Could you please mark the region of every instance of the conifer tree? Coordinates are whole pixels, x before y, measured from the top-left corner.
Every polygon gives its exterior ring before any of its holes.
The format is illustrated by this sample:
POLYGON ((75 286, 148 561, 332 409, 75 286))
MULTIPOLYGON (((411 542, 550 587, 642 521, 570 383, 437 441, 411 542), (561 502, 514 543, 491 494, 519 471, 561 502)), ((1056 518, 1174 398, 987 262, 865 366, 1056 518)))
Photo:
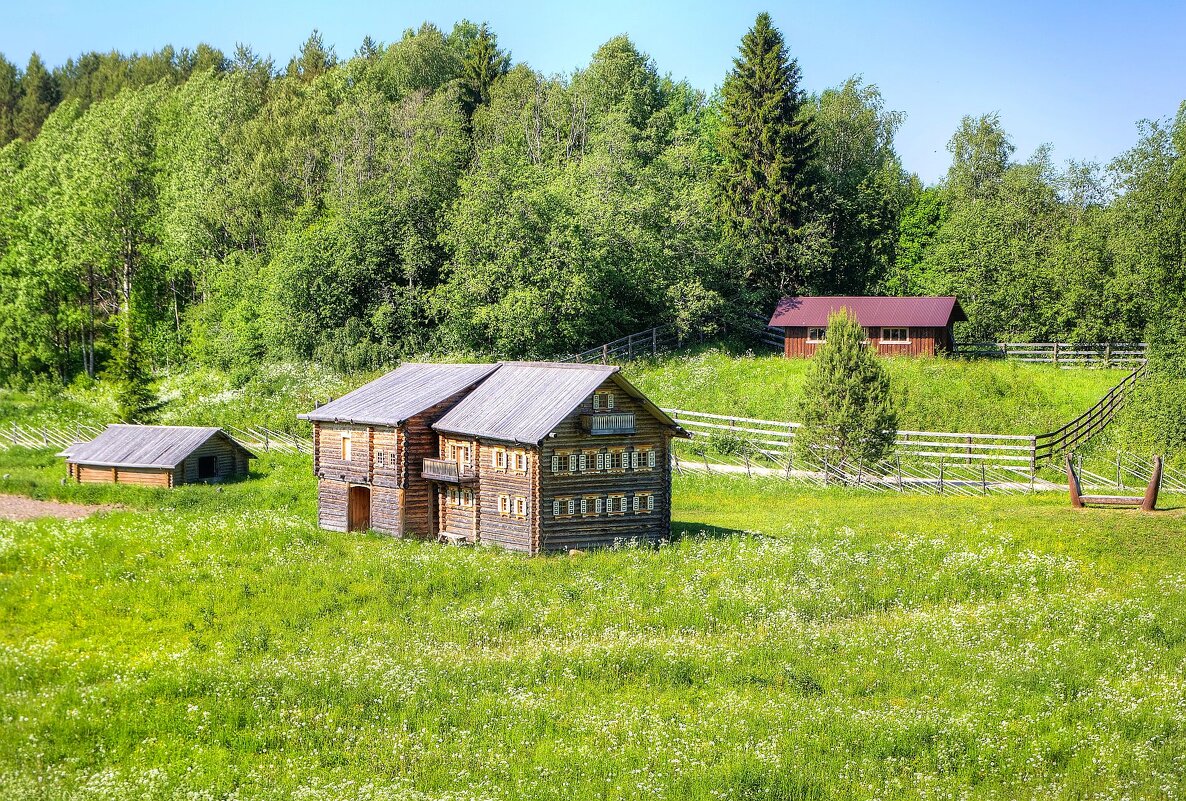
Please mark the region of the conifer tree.
POLYGON ((875 354, 866 344, 863 327, 844 308, 829 317, 824 343, 818 347, 808 371, 798 411, 801 426, 795 434, 796 452, 812 461, 827 461, 828 465, 837 469, 854 468, 860 463, 871 465, 883 460, 893 448, 897 425, 897 416, 892 404, 889 376, 875 354))
POLYGON ((765 303, 777 296, 797 293, 804 285, 803 270, 796 257, 796 242, 807 216, 816 180, 812 165, 815 140, 808 121, 801 112, 805 98, 799 87, 800 71, 796 60, 789 58, 782 34, 773 26, 769 14, 761 13, 741 42, 740 54, 722 86, 723 116, 719 142, 722 163, 720 177, 726 223, 748 258, 746 280, 765 303))
POLYGON ((490 89, 495 79, 509 71, 510 55, 498 49, 496 36, 489 31, 487 23, 483 23, 467 50, 462 66, 462 100, 467 119, 471 117, 478 106, 488 103, 490 99, 490 89))
POLYGON ((42 125, 57 104, 58 96, 56 83, 37 53, 32 53, 21 81, 21 96, 18 102, 15 123, 15 134, 26 141, 30 141, 36 137, 42 125))

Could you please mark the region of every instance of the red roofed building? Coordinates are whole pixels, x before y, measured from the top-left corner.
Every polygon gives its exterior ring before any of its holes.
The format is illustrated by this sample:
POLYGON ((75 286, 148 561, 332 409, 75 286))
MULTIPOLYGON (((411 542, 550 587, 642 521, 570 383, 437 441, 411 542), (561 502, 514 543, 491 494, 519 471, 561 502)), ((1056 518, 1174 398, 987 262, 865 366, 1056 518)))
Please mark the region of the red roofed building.
POLYGON ((952 328, 955 322, 968 320, 956 297, 789 297, 780 301, 769 323, 784 330, 784 353, 787 358, 812 357, 817 346, 823 342, 829 316, 844 308, 864 327, 869 345, 883 355, 933 356, 951 350, 954 342, 952 328))

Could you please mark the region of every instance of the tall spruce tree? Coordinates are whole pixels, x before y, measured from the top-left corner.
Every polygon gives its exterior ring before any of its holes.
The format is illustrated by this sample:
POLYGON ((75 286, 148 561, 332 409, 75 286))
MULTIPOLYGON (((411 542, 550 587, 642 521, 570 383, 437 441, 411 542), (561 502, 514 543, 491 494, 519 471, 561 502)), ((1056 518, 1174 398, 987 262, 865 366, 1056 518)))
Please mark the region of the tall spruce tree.
POLYGON ((844 308, 829 317, 824 344, 819 346, 809 367, 798 411, 801 426, 795 434, 795 451, 812 461, 826 462, 829 466, 841 471, 859 464, 872 465, 884 459, 893 447, 897 425, 897 415, 893 407, 888 374, 873 351, 866 345, 864 328, 844 308))
POLYGON ((21 96, 18 102, 14 124, 16 135, 26 141, 30 141, 36 137, 46 119, 58 103, 59 95, 57 85, 53 77, 46 68, 37 53, 32 53, 21 80, 21 96))
POLYGON ((509 71, 510 55, 498 49, 496 36, 489 31, 487 23, 483 23, 467 50, 462 67, 462 101, 467 119, 471 118, 477 107, 488 103, 490 99, 490 89, 495 79, 509 71))
POLYGON ((804 272, 795 252, 817 182, 812 164, 816 141, 809 123, 801 111, 805 98, 799 87, 801 74, 796 60, 789 58, 782 34, 773 26, 769 14, 761 13, 741 42, 740 54, 722 86, 723 116, 718 145, 722 159, 720 178, 726 222, 747 259, 745 281, 762 302, 803 289, 804 272))

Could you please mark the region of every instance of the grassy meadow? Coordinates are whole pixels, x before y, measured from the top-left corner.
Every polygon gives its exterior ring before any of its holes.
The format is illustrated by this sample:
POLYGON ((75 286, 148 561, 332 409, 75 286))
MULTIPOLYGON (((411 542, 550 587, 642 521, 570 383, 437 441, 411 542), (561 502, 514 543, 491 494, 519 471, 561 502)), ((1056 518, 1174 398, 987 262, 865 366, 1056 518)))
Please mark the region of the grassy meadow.
POLYGON ((774 481, 687 476, 675 479, 674 541, 657 549, 624 547, 581 555, 542 558, 316 530, 310 465, 300 457, 260 459, 251 480, 226 486, 164 490, 63 485, 60 463, 43 452, 0 452, 0 492, 123 505, 84 521, 0 522, 0 799, 391 799, 1179 798, 1186 793, 1186 522, 1181 509, 1154 516, 1112 511, 1072 512, 1061 496, 961 498, 871 496, 844 490, 810 491, 774 481))
MULTIPOLYGON (((1034 434, 1054 430, 1088 409, 1129 373, 1118 369, 1062 369, 1049 365, 990 360, 885 358, 902 429, 959 432, 1034 434)), ((802 359, 786 359, 778 355, 756 355, 721 346, 712 346, 625 365, 623 373, 654 401, 664 407, 782 421, 798 421, 796 408, 810 361, 802 359)))

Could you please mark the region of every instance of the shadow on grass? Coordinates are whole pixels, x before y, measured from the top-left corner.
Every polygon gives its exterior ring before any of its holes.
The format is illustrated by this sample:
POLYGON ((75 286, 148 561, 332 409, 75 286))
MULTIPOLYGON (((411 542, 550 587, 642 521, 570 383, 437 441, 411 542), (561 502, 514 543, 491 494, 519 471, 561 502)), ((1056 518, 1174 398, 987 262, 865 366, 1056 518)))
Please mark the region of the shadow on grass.
POLYGON ((677 542, 684 539, 727 539, 742 536, 754 536, 753 532, 748 532, 738 529, 708 524, 685 521, 677 521, 673 520, 671 526, 671 542, 677 542))

